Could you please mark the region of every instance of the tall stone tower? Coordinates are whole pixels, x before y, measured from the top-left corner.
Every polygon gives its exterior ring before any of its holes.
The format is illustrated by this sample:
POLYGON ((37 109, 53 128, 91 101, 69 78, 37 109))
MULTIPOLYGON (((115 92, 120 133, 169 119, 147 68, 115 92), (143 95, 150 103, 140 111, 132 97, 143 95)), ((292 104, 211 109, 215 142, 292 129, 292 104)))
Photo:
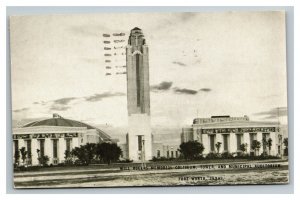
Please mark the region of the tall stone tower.
POLYGON ((127 78, 127 94, 128 116, 128 124, 129 126, 127 138, 128 152, 128 158, 136 162, 141 162, 152 159, 152 144, 150 114, 150 97, 149 74, 149 67, 148 46, 147 46, 141 29, 135 27, 131 31, 126 49, 126 56, 127 78))

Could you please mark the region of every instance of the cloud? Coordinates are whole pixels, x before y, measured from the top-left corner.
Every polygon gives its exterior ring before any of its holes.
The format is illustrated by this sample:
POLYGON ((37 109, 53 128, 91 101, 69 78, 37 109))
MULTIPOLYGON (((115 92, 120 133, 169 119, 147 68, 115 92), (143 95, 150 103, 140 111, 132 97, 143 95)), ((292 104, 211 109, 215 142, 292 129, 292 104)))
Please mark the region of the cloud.
POLYGON ((76 99, 75 97, 69 97, 65 98, 61 98, 53 101, 54 104, 61 105, 65 105, 69 104, 69 102, 76 99))
POLYGON ((188 12, 183 12, 185 13, 181 13, 179 17, 181 21, 185 22, 191 19, 196 16, 196 13, 188 12))
POLYGON ((65 111, 71 108, 70 106, 67 106, 71 101, 77 99, 76 97, 64 97, 66 98, 62 98, 51 101, 49 101, 53 103, 52 104, 49 109, 51 111, 65 111))
POLYGON ((170 89, 172 85, 172 82, 168 82, 164 81, 160 83, 161 84, 151 86, 151 90, 154 91, 165 91, 170 89))
POLYGON ((189 89, 183 88, 176 88, 178 87, 174 88, 174 92, 180 94, 185 94, 194 95, 198 93, 196 90, 189 89))
POLYGON ((44 101, 39 101, 41 102, 35 102, 32 104, 39 105, 46 105, 48 103, 44 101))
POLYGON ((98 38, 102 37, 102 34, 98 31, 101 30, 106 30, 106 27, 102 26, 91 26, 86 25, 82 26, 73 26, 69 27, 69 31, 70 31, 74 34, 83 36, 88 37, 100 37, 98 38))
POLYGON ((202 88, 198 91, 206 92, 210 92, 212 90, 209 88, 202 88))
POLYGON ((96 94, 89 96, 85 97, 85 100, 88 101, 93 102, 100 101, 104 98, 106 98, 118 96, 125 96, 125 93, 117 92, 116 93, 104 92, 106 93, 96 94))
POLYGON ((71 108, 70 106, 67 106, 54 104, 48 109, 51 111, 65 111, 71 108))
POLYGON ((274 108, 268 111, 261 112, 257 113, 255 113, 255 115, 264 116, 265 116, 265 119, 277 119, 278 117, 287 116, 287 107, 277 107, 279 108, 274 108))
POLYGON ((20 109, 16 109, 12 111, 16 113, 24 112, 29 110, 29 108, 24 108, 20 109))
POLYGON ((181 66, 185 66, 187 65, 181 62, 175 61, 174 61, 171 63, 181 66))

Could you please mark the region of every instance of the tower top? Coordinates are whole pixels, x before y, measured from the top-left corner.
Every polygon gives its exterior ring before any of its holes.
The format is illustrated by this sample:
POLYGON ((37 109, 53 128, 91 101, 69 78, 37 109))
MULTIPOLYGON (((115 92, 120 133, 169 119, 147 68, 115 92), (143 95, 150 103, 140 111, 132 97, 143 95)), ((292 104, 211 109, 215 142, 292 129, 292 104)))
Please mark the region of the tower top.
POLYGON ((137 27, 136 27, 131 30, 128 42, 129 45, 134 46, 140 46, 145 44, 145 41, 143 33, 141 29, 137 27))
POLYGON ((131 30, 142 30, 140 28, 136 27, 131 30))

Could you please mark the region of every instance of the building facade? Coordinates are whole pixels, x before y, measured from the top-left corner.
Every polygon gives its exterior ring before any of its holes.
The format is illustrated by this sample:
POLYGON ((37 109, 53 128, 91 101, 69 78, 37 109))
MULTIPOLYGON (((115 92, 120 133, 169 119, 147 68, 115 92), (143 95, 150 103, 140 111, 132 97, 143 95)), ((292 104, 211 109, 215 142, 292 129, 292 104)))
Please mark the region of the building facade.
POLYGON ((76 147, 78 147, 87 143, 91 143, 112 142, 111 137, 101 130, 84 123, 77 121, 63 118, 55 113, 52 118, 33 122, 21 127, 13 129, 13 141, 14 163, 16 163, 15 157, 18 151, 20 155, 20 148, 24 147, 27 153, 26 159, 24 164, 20 156, 19 161, 20 164, 33 165, 40 165, 38 157, 48 156, 49 160, 48 164, 56 165, 65 161, 65 152, 70 151, 76 147))
POLYGON ((181 135, 181 142, 193 141, 197 141, 203 144, 205 148, 203 154, 206 155, 212 152, 217 153, 216 143, 221 143, 219 150, 219 153, 227 152, 230 153, 237 153, 242 152, 241 148, 241 144, 246 144, 246 153, 255 155, 259 155, 265 151, 270 155, 277 156, 281 156, 283 153, 283 135, 281 131, 279 123, 269 122, 260 122, 250 121, 248 116, 241 117, 219 116, 213 116, 210 118, 197 118, 193 120, 193 124, 189 127, 183 128, 181 135), (255 150, 251 148, 254 140, 260 142, 261 146, 260 148, 255 150), (268 141, 272 140, 270 148, 264 141, 268 141))
POLYGON ((166 159, 175 158, 179 158, 180 156, 179 145, 175 145, 171 144, 169 145, 161 143, 153 143, 153 151, 152 153, 153 157, 160 158, 168 158, 166 159))
POLYGON ((128 159, 138 162, 147 160, 151 160, 152 156, 152 144, 150 114, 150 97, 149 74, 149 64, 148 47, 145 40, 142 30, 136 27, 137 28, 132 29, 129 37, 128 44, 126 48, 126 56, 127 78, 127 92, 128 124, 129 128, 127 137, 128 159))

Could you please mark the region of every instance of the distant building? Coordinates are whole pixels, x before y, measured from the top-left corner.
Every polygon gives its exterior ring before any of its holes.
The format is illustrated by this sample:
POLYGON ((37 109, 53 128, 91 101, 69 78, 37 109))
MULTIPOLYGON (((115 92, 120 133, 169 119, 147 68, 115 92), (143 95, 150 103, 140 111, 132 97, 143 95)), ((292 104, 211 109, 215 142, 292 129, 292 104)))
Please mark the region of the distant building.
POLYGON ((165 158, 179 158, 180 154, 179 149, 179 145, 170 145, 159 143, 153 143, 153 151, 152 153, 153 157, 160 158, 164 157, 165 158))
MULTIPOLYGON (((220 153, 226 152, 233 153, 237 152, 241 152, 241 144, 246 143, 247 145, 247 153, 252 154, 255 152, 251 147, 254 140, 260 141, 261 145, 258 154, 260 155, 264 150, 263 139, 264 137, 267 141, 270 137, 272 139, 272 143, 271 150, 269 153, 271 155, 282 155, 283 153, 282 148, 283 150, 283 134, 278 123, 272 122, 264 122, 250 121, 248 116, 241 117, 219 116, 213 116, 210 118, 197 118, 193 120, 193 124, 189 127, 182 128, 181 138, 181 142, 193 141, 197 141, 203 144, 205 148, 203 154, 205 155, 211 152, 217 152, 215 144, 221 142, 221 146, 219 150, 220 153)), ((268 146, 266 150, 268 153, 268 146)))
MULTIPOLYGON (((179 158, 180 154, 179 149, 179 144, 169 144, 166 142, 154 142, 155 135, 152 135, 152 156, 151 160, 153 157, 160 158, 179 158)), ((121 160, 125 160, 128 159, 128 154, 127 141, 124 145, 124 143, 120 143, 117 145, 121 148, 122 152, 121 160)), ((128 137, 126 139, 128 142, 128 137)))
POLYGON ((13 152, 19 151, 23 147, 25 147, 27 154, 26 165, 36 165, 40 164, 37 157, 44 156, 48 156, 49 160, 48 164, 54 164, 63 163, 65 159, 65 154, 66 150, 70 151, 74 148, 87 143, 116 142, 111 139, 111 137, 101 130, 85 123, 73 120, 63 118, 57 114, 53 114, 53 118, 32 122, 21 127, 13 129, 13 152))

